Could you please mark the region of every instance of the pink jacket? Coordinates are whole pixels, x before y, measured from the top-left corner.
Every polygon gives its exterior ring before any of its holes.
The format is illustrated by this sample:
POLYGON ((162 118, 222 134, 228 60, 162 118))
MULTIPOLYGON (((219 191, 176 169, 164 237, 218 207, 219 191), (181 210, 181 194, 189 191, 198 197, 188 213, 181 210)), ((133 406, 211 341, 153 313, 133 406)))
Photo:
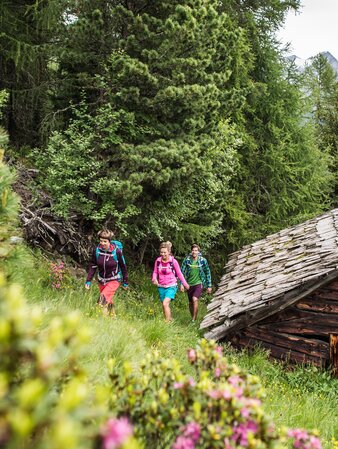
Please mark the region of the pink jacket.
POLYGON ((185 288, 190 288, 186 281, 180 269, 179 263, 177 261, 173 256, 170 256, 169 261, 164 263, 161 257, 158 257, 155 262, 154 267, 152 278, 153 283, 156 279, 159 283, 159 287, 169 287, 177 285, 177 277, 181 281, 185 288))

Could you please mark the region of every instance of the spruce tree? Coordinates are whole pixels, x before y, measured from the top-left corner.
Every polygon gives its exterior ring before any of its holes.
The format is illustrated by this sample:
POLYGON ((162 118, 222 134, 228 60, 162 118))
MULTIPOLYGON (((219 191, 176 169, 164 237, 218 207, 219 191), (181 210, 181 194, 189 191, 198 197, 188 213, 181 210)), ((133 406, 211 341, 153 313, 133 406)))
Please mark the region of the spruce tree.
POLYGON ((314 122, 318 145, 323 153, 329 153, 331 157, 331 171, 334 177, 334 182, 332 190, 332 199, 334 207, 338 205, 338 135, 337 131, 338 127, 338 78, 336 73, 331 66, 324 55, 321 53, 314 57, 311 64, 306 70, 306 75, 305 90, 312 108, 311 116, 314 122))
MULTIPOLYGON (((328 167, 328 157, 319 151, 312 125, 305 117, 304 100, 299 77, 288 68, 274 36, 276 30, 283 22, 286 12, 290 7, 297 8, 298 2, 285 2, 277 0, 250 2, 239 2, 235 0, 231 4, 231 17, 244 27, 251 48, 253 63, 250 72, 251 88, 246 100, 245 106, 242 110, 241 123, 243 145, 238 150, 240 167, 236 178, 232 180, 233 193, 227 200, 224 227, 227 231, 224 244, 231 250, 245 243, 248 243, 319 213, 324 209, 330 207, 328 199, 331 179, 328 167)), ((228 3, 223 1, 224 9, 228 8, 228 3)))
MULTIPOLYGON (((79 210, 89 219, 100 220, 117 227, 129 234, 135 244, 146 239, 171 238, 178 241, 178 234, 183 246, 198 238, 209 242, 220 230, 223 202, 213 199, 225 197, 232 168, 233 153, 237 143, 236 128, 231 125, 231 118, 243 105, 245 98, 245 75, 250 59, 243 31, 234 25, 227 15, 218 11, 218 2, 214 0, 202 1, 168 0, 157 2, 116 2, 110 11, 111 23, 108 38, 111 48, 109 57, 97 77, 100 94, 95 111, 87 98, 86 123, 76 120, 82 132, 75 131, 78 137, 85 129, 91 137, 87 147, 89 164, 99 162, 100 166, 84 187, 82 182, 81 189, 93 201, 92 208, 79 210)), ((48 168, 46 181, 53 189, 55 176, 63 180, 62 172, 67 164, 60 160, 63 153, 55 150, 57 135, 51 142, 48 151, 52 158, 48 168)), ((63 210, 79 209, 75 193, 63 210)), ((63 157, 70 159, 73 146, 69 135, 69 150, 63 157)), ((58 182, 59 199, 62 185, 58 182)))

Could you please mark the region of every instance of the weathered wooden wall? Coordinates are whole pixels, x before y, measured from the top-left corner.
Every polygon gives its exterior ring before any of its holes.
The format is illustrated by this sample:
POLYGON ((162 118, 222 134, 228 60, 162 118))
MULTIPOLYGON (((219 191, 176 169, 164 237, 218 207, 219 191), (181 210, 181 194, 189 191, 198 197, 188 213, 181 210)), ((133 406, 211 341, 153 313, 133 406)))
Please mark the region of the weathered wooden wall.
POLYGON ((247 347, 252 348, 258 344, 269 350, 272 357, 299 363, 312 363, 318 366, 329 366, 330 362, 330 335, 338 335, 338 281, 336 280, 326 286, 319 289, 296 304, 238 332, 231 337, 231 342, 237 347, 247 347))

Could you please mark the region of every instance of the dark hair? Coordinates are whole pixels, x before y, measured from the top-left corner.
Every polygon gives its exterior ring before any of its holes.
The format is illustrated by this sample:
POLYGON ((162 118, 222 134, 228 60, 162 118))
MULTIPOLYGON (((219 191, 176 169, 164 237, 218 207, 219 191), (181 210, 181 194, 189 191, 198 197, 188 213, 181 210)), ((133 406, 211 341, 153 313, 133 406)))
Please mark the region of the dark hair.
POLYGON ((200 250, 200 246, 198 244, 194 244, 191 246, 191 250, 194 250, 192 249, 197 248, 198 250, 199 252, 200 250))
POLYGON ((105 239, 110 240, 114 237, 114 233, 111 231, 107 229, 103 229, 99 231, 98 234, 97 233, 99 239, 105 239))

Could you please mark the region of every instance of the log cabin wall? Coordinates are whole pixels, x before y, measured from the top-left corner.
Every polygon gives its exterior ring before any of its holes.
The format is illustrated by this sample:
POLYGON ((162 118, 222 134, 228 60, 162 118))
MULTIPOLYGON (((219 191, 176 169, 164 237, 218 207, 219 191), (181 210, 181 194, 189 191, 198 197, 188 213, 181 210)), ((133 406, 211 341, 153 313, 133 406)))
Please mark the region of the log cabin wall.
POLYGON ((326 367, 330 364, 330 335, 338 334, 338 279, 318 289, 310 295, 304 298, 294 305, 236 333, 230 339, 234 346, 252 348, 258 345, 269 350, 272 357, 298 363, 311 363, 317 366, 326 367))

